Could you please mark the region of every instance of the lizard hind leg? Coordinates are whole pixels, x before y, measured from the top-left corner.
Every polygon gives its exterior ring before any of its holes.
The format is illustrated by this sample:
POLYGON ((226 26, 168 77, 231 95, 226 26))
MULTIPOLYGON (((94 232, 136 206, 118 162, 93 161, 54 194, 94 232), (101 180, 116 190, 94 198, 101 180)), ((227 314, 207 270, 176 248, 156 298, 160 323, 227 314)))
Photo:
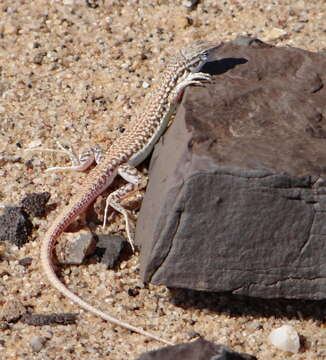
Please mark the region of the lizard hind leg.
POLYGON ((78 155, 75 151, 71 145, 70 150, 66 149, 60 142, 57 142, 59 149, 54 149, 38 147, 26 149, 25 151, 35 151, 46 152, 59 153, 68 156, 71 162, 71 166, 63 167, 60 166, 56 167, 47 168, 44 172, 63 171, 77 171, 82 172, 87 170, 94 162, 97 164, 101 161, 102 157, 102 153, 100 148, 96 145, 91 147, 85 151, 84 151, 78 155))
POLYGON ((124 216, 126 226, 127 238, 134 253, 135 248, 134 245, 134 225, 130 218, 130 212, 122 206, 120 202, 126 198, 138 192, 146 186, 147 182, 147 178, 134 167, 130 166, 130 165, 126 163, 119 166, 118 173, 122 178, 128 182, 128 183, 122 186, 113 192, 107 197, 105 210, 104 215, 103 227, 106 227, 107 215, 109 206, 124 216))

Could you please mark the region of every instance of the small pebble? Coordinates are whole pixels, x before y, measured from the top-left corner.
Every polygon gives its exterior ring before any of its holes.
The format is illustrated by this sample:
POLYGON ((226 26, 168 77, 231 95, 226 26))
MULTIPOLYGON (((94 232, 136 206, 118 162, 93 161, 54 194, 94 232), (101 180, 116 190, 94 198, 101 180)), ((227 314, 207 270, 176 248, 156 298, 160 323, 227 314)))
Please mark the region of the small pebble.
POLYGON ((298 334, 294 328, 290 325, 284 325, 274 330, 270 333, 269 337, 269 341, 276 347, 282 350, 289 352, 296 353, 299 351, 300 347, 300 342, 298 334))
POLYGON ((115 235, 109 234, 111 235, 99 235, 98 238, 99 240, 97 244, 97 252, 102 258, 101 263, 105 264, 108 269, 111 269, 115 267, 124 249, 127 245, 127 241, 119 235, 115 235))
POLYGON ((42 65, 44 57, 46 56, 46 53, 44 52, 39 52, 39 53, 35 55, 33 59, 33 63, 38 65, 42 65))
POLYGON ((299 23, 297 24, 293 27, 293 31, 296 32, 300 32, 302 29, 303 31, 303 29, 305 25, 304 23, 299 23))
POLYGON ((19 265, 26 267, 30 266, 32 263, 33 259, 30 257, 26 257, 24 258, 19 260, 19 265))
POLYGON ((144 81, 142 84, 142 87, 145 89, 149 88, 150 84, 148 82, 144 81))
POLYGON ((45 341, 45 339, 41 337, 33 337, 31 341, 30 342, 31 347, 34 352, 38 352, 43 348, 45 341))
POLYGON ((194 10, 197 6, 199 4, 200 0, 187 0, 183 2, 183 5, 187 8, 191 10, 194 10))

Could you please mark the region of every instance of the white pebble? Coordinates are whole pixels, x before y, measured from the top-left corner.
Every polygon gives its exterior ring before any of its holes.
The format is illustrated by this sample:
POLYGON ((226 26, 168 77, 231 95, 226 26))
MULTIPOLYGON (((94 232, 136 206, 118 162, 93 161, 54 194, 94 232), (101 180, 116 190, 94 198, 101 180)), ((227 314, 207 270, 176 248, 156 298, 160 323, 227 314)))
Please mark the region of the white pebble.
POLYGON ((294 328, 290 325, 284 325, 279 328, 275 329, 270 333, 269 337, 269 341, 276 347, 280 349, 288 352, 297 353, 299 350, 300 346, 300 342, 298 334, 294 328))
POLYGON ((30 342, 31 347, 34 352, 39 352, 43 347, 45 342, 44 338, 40 337, 33 337, 31 341, 30 342))
POLYGON ((144 81, 142 84, 142 87, 145 89, 149 88, 150 84, 148 82, 144 81))

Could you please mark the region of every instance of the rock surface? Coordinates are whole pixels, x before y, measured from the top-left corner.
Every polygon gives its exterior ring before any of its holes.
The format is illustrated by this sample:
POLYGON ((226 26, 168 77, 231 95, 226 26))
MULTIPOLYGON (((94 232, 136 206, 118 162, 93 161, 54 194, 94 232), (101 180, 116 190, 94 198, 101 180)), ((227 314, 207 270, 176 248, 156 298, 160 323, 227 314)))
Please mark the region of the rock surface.
POLYGON ((230 359, 237 360, 255 360, 256 357, 246 354, 236 352, 226 346, 207 341, 207 340, 201 338, 191 343, 184 343, 172 346, 169 346, 142 354, 137 360, 168 360, 172 359, 177 360, 181 359, 194 360, 226 360, 230 359))
POLYGON ((237 294, 267 298, 281 297, 318 300, 326 298, 326 265, 324 259, 326 248, 325 178, 326 160, 326 75, 326 56, 298 49, 272 47, 256 39, 241 38, 226 44, 213 55, 204 70, 214 75, 213 82, 204 87, 188 88, 171 128, 155 150, 152 158, 149 183, 137 225, 136 242, 141 245, 141 273, 144 281, 174 287, 213 291, 226 291, 237 294))

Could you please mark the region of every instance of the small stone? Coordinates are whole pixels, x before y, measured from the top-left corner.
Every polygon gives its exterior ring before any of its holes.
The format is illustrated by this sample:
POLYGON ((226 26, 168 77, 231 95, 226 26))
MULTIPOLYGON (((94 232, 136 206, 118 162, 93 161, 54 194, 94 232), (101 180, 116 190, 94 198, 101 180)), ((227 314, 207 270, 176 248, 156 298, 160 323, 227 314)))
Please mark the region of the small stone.
POLYGON ((144 81, 142 84, 142 87, 145 89, 149 88, 150 84, 148 82, 144 81))
POLYGON ((34 352, 39 352, 43 347, 45 343, 45 339, 41 337, 33 337, 31 341, 30 342, 31 347, 34 352))
POLYGON ((99 1, 97 0, 86 0, 86 5, 91 8, 95 9, 96 8, 99 6, 99 1))
POLYGON ((77 317, 77 315, 72 313, 55 313, 53 314, 25 314, 21 319, 23 323, 30 325, 37 326, 41 326, 53 324, 67 325, 76 323, 77 317))
POLYGON ((19 247, 22 247, 28 240, 28 238, 32 231, 33 226, 26 213, 21 207, 5 207, 4 214, 0 216, 0 241, 8 241, 14 244, 19 247))
POLYGON ((293 27, 293 31, 296 32, 300 32, 305 26, 305 24, 303 23, 299 23, 297 24, 293 27))
POLYGON ((0 314, 0 320, 4 319, 8 322, 16 322, 20 317, 26 313, 26 310, 24 306, 19 300, 15 299, 11 299, 6 301, 2 308, 2 310, 0 314))
POLYGON ((33 63, 37 65, 42 65, 44 57, 46 56, 46 52, 39 52, 39 53, 35 55, 33 59, 33 63))
POLYGON ((88 230, 83 229, 76 233, 65 233, 64 238, 59 247, 61 251, 57 251, 57 256, 60 263, 65 264, 82 264, 87 256, 91 255, 95 251, 96 245, 96 240, 93 234, 88 230))
POLYGON ((126 240, 120 236, 116 235, 98 235, 99 240, 97 244, 97 253, 103 256, 101 262, 105 264, 108 269, 113 269, 116 264, 123 250, 127 244, 126 240))
POLYGON ((45 215, 46 211, 46 205, 51 196, 49 192, 44 192, 40 193, 32 193, 28 194, 22 199, 21 204, 25 211, 31 215, 37 217, 42 217, 45 215))
POLYGON ((26 257, 24 258, 19 260, 19 265, 21 265, 25 267, 27 267, 31 265, 33 260, 31 257, 26 257))
POLYGON ((187 0, 183 2, 183 5, 187 8, 191 10, 194 10, 197 6, 199 4, 200 0, 187 0))
POLYGON ((29 170, 33 169, 34 166, 32 160, 28 160, 24 162, 24 164, 27 170, 29 170))
POLYGON ((269 341, 276 347, 287 352, 298 353, 298 352, 300 348, 300 342, 298 334, 294 328, 290 325, 284 325, 274 330, 270 333, 269 337, 269 341))
POLYGON ((132 297, 135 297, 139 295, 139 290, 140 288, 136 286, 135 288, 129 288, 128 291, 128 295, 132 297))

